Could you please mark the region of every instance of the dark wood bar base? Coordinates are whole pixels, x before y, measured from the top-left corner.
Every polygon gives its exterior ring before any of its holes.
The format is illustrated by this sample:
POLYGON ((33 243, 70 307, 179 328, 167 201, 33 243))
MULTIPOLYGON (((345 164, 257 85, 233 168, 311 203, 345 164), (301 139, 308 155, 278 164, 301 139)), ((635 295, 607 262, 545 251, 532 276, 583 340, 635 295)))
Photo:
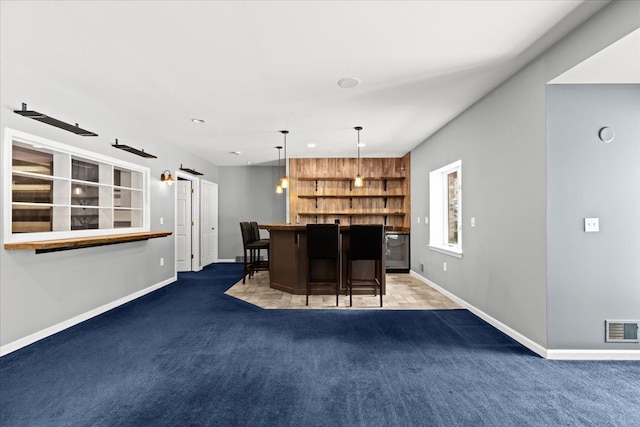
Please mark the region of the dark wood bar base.
MULTIPOLYGON (((270 252, 269 256, 270 268, 269 272, 271 288, 298 295, 306 295, 307 268, 306 239, 306 227, 302 225, 280 224, 261 224, 260 228, 268 230, 270 234, 270 252)), ((341 242, 341 294, 346 293, 346 280, 347 270, 346 255, 349 245, 349 226, 340 226, 341 242)), ((366 279, 374 277, 374 261, 356 261, 354 265, 354 277, 361 279, 366 279)), ((334 269, 328 261, 325 269, 322 265, 323 260, 317 260, 313 270, 319 275, 315 280, 319 280, 335 276, 334 269), (321 277, 324 273, 327 277, 321 277)), ((354 290, 354 294, 374 294, 366 289, 354 290)), ((331 291, 316 290, 313 294, 332 294, 331 291)), ((385 294, 385 278, 383 273, 382 280, 382 290, 385 294)), ((382 263, 385 263, 386 253, 383 245, 382 263)))

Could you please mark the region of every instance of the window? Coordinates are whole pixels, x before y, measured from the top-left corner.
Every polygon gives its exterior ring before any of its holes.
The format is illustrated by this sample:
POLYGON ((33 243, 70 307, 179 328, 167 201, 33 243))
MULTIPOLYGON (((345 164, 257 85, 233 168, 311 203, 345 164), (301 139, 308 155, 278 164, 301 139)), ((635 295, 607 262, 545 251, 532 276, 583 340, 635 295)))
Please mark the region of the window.
POLYGON ((3 174, 5 202, 5 241, 16 242, 75 237, 80 237, 149 231, 148 185, 150 169, 13 130, 6 129, 3 174))
POLYGON ((461 225, 462 215, 462 179, 461 172, 462 166, 460 160, 429 173, 430 203, 430 248, 437 251, 460 257, 462 256, 462 229, 461 225))

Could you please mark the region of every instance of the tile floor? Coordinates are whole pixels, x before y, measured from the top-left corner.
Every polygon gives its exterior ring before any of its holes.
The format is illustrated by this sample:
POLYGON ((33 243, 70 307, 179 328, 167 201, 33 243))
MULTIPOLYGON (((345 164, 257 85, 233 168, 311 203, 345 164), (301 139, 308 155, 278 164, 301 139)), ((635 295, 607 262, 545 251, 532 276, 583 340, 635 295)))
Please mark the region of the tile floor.
POLYGON ((379 308, 379 296, 367 295, 353 295, 353 307, 349 307, 349 297, 342 294, 339 298, 339 306, 335 307, 335 295, 311 295, 309 299, 309 306, 305 305, 305 295, 295 295, 269 288, 269 277, 267 272, 259 272, 250 279, 243 285, 241 280, 226 291, 226 294, 245 301, 265 309, 380 309, 410 310, 449 309, 458 309, 463 308, 448 298, 409 274, 386 274, 387 293, 383 298, 384 307, 379 308))

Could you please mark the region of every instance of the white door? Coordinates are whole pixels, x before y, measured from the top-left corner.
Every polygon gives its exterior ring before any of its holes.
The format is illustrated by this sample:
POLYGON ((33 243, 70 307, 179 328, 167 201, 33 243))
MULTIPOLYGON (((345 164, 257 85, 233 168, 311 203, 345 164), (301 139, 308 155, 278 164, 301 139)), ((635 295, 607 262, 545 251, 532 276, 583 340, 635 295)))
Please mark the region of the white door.
POLYGON ((176 267, 177 271, 192 271, 192 200, 191 181, 185 180, 177 180, 176 225, 176 267))
POLYGON ((218 260, 218 185, 207 181, 201 181, 201 216, 200 220, 201 224, 200 230, 201 236, 201 266, 203 267, 218 260))

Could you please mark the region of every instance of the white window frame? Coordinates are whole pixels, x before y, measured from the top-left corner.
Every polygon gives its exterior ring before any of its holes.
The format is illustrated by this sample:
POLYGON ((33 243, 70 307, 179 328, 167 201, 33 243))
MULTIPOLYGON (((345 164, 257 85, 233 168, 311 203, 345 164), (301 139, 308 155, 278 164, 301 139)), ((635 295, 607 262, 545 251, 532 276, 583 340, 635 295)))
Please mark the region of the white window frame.
POLYGON ((429 248, 434 251, 461 258, 463 253, 462 248, 462 161, 458 160, 429 173, 429 200, 430 222, 430 231, 429 248), (458 244, 449 244, 447 240, 449 224, 448 223, 448 193, 447 176, 452 172, 457 172, 458 180, 458 244))
MULTIPOLYGON (((139 165, 64 144, 5 127, 3 146, 2 167, 3 175, 4 235, 4 242, 9 243, 96 236, 115 235, 150 231, 150 169, 139 165), (142 226, 130 227, 75 230, 12 233, 12 208, 13 204, 12 185, 12 169, 13 149, 14 141, 24 146, 32 146, 34 150, 43 149, 49 150, 69 158, 69 165, 71 165, 71 157, 112 166, 112 168, 120 168, 141 173, 142 181, 139 191, 142 190, 142 226)), ((113 210, 114 216, 116 210, 124 210, 128 208, 120 208, 112 203, 109 208, 113 210)), ((99 185, 114 188, 121 188, 112 182, 108 184, 99 183, 99 185)), ((59 180, 74 181, 70 176, 55 179, 59 180)), ((71 200, 64 205, 71 211, 71 200)))

